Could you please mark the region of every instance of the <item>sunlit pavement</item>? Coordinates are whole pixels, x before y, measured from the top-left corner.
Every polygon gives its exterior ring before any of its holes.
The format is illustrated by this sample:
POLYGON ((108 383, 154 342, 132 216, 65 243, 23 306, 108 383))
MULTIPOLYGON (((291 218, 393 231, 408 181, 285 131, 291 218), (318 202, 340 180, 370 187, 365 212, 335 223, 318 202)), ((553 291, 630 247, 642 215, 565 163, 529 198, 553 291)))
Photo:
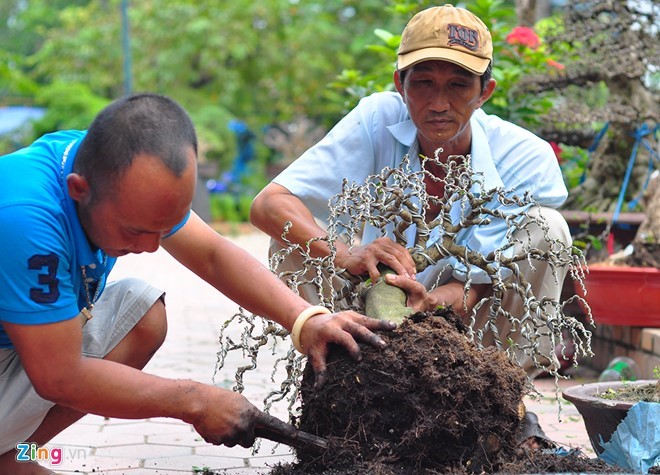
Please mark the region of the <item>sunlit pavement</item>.
MULTIPOLYGON (((250 449, 215 446, 206 443, 189 425, 177 420, 162 418, 139 420, 106 419, 98 416, 88 415, 52 440, 48 447, 62 449, 62 463, 51 468, 59 473, 74 474, 168 474, 191 473, 196 469, 207 468, 220 473, 254 475, 268 473, 274 464, 294 460, 289 448, 264 441, 256 454, 250 449)), ((166 291, 169 327, 167 341, 144 370, 161 376, 190 379, 231 388, 235 369, 246 360, 230 357, 223 370, 214 375, 219 345, 218 337, 223 322, 239 310, 236 305, 175 261, 164 250, 148 255, 127 256, 120 259, 113 273, 114 278, 129 276, 141 277, 166 291)), ((541 379, 535 383, 542 396, 539 400, 526 400, 527 408, 538 415, 542 427, 549 438, 568 448, 578 448, 591 457, 593 453, 582 419, 573 406, 563 400, 560 419, 553 379, 541 379)), ((263 399, 277 385, 270 380, 274 359, 287 349, 280 348, 260 362, 256 370, 249 372, 244 393, 256 406, 261 407, 263 399)), ((268 239, 257 231, 250 231, 230 238, 266 263, 268 239)), ((277 407, 271 412, 282 419, 287 420, 286 407, 277 407)), ((577 384, 581 381, 561 381, 562 386, 577 384)), ((588 378, 594 375, 582 373, 588 378)))

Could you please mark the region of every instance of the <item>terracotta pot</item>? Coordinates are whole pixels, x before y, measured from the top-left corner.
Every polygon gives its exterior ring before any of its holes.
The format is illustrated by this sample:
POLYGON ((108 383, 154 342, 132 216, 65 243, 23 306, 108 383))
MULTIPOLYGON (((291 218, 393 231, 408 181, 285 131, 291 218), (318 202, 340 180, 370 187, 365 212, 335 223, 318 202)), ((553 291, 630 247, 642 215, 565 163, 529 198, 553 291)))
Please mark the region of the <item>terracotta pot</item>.
POLYGON ((648 267, 602 266, 589 266, 589 272, 585 277, 586 296, 578 283, 574 282, 575 290, 578 295, 586 299, 591 309, 595 322, 603 324, 648 327, 660 327, 660 270, 648 267))
POLYGON ((574 404, 582 417, 592 446, 597 454, 603 453, 604 449, 600 444, 600 437, 605 442, 609 441, 620 422, 624 419, 628 411, 634 404, 634 402, 606 399, 597 396, 611 389, 616 389, 625 385, 640 385, 655 384, 657 380, 641 380, 632 382, 623 382, 617 381, 588 383, 567 388, 563 392, 563 398, 574 404))

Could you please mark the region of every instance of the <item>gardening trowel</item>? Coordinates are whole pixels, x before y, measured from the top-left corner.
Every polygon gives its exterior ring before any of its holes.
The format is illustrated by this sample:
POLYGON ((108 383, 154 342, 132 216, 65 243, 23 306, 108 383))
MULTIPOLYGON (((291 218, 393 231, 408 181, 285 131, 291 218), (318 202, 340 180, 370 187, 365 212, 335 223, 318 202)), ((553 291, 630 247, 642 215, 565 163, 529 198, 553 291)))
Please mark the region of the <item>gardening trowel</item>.
POLYGON ((284 444, 302 450, 321 451, 326 449, 328 444, 327 440, 309 433, 297 430, 291 435, 276 427, 272 426, 255 428, 255 436, 284 444))

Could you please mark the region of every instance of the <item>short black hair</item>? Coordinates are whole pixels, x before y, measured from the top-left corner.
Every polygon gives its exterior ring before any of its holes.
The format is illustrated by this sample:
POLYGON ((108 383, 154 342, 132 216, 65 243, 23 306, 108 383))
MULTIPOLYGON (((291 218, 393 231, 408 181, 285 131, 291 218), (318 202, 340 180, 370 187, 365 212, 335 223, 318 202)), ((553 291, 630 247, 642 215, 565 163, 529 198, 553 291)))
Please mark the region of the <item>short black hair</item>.
POLYGON ((181 176, 188 165, 187 151, 192 147, 197 154, 197 139, 194 125, 184 108, 172 99, 162 95, 151 93, 140 93, 122 97, 112 102, 97 115, 82 141, 74 163, 74 172, 84 176, 88 182, 92 191, 93 200, 97 201, 108 194, 109 188, 116 184, 123 174, 131 165, 136 156, 143 153, 157 157, 177 176, 181 176))

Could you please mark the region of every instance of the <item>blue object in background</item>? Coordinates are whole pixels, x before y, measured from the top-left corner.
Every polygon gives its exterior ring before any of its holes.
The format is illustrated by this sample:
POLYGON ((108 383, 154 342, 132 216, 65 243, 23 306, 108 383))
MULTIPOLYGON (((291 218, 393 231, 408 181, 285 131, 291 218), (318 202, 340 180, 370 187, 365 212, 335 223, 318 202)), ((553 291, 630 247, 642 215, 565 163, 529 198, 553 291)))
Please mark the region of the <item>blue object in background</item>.
POLYGON ((44 108, 25 106, 9 106, 5 107, 0 107, 0 135, 4 135, 17 130, 30 121, 42 118, 46 112, 44 108))
POLYGON ((246 173, 248 163, 254 159, 255 155, 253 142, 256 137, 243 121, 235 120, 231 120, 228 125, 229 130, 233 131, 236 137, 238 153, 234 160, 232 170, 229 172, 235 181, 240 181, 241 176, 246 173))
POLYGON ((231 186, 233 182, 233 177, 230 172, 226 172, 216 180, 217 179, 211 179, 207 180, 206 185, 207 189, 212 193, 225 193, 230 191, 231 186))
POLYGON ((228 129, 235 134, 237 146, 237 154, 233 161, 231 170, 222 174, 218 179, 211 179, 206 182, 207 189, 212 193, 224 193, 236 191, 236 188, 240 188, 241 178, 248 172, 248 165, 255 157, 254 141, 256 137, 244 121, 236 120, 231 120, 228 125, 228 129))

